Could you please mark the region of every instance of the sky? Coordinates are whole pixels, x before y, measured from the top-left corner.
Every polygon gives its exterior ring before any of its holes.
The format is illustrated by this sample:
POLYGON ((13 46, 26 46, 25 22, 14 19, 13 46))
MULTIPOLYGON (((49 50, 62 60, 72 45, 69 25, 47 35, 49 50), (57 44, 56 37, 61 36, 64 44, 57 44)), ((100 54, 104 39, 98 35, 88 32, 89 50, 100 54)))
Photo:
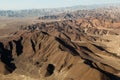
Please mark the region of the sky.
POLYGON ((27 9, 34 9, 47 8, 51 8, 66 7, 78 5, 90 5, 101 4, 116 3, 120 3, 120 0, 0 0, 0 10, 12 10, 27 9))

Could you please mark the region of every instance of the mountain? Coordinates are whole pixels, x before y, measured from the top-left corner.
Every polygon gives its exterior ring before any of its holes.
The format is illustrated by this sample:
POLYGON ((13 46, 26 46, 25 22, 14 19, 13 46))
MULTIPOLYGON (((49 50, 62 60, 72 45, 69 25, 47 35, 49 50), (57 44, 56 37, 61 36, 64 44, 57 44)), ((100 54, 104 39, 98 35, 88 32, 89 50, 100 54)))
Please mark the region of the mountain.
MULTIPOLYGON (((0 16, 15 17, 32 17, 45 16, 58 14, 66 12, 70 12, 78 10, 89 10, 99 8, 105 7, 109 7, 111 5, 113 6, 113 4, 105 4, 103 5, 94 5, 84 6, 80 5, 71 7, 55 8, 52 8, 48 9, 50 8, 42 9, 32 9, 18 10, 0 10, 0 16)), ((115 4, 114 4, 115 6, 117 5, 115 4)))
POLYGON ((120 6, 114 6, 116 7, 112 6, 107 7, 93 9, 89 9, 87 10, 88 9, 82 10, 77 10, 70 12, 65 12, 64 14, 64 12, 60 14, 50 15, 46 15, 38 18, 41 19, 45 20, 50 19, 48 20, 53 19, 59 20, 57 19, 64 19, 62 20, 67 19, 73 19, 88 18, 89 19, 94 18, 105 21, 106 20, 110 20, 108 21, 114 22, 119 21, 120 17, 119 15, 120 13, 120 6))
POLYGON ((80 10, 64 13, 55 14, 42 16, 42 17, 39 16, 36 23, 27 25, 23 25, 17 26, 20 28, 16 30, 16 31, 6 35, 8 35, 9 36, 1 37, 0 40, 0 80, 120 80, 120 45, 120 28, 119 23, 120 25, 119 12, 119 6, 117 7, 107 7, 85 10, 80 10))
POLYGON ((2 74, 9 74, 5 77, 1 74, 1 79, 5 80, 4 79, 6 78, 10 80, 14 79, 16 80, 19 78, 23 79, 38 80, 38 79, 45 80, 88 80, 86 79, 95 80, 119 80, 119 72, 120 68, 119 61, 119 55, 116 54, 109 51, 108 52, 107 46, 106 46, 102 44, 98 44, 98 40, 100 42, 110 42, 109 39, 104 39, 99 36, 109 35, 114 36, 120 35, 114 32, 113 33, 115 34, 108 34, 112 32, 111 30, 105 30, 108 32, 104 33, 104 29, 101 31, 98 29, 93 28, 93 33, 89 28, 78 25, 82 23, 78 20, 76 21, 72 20, 68 20, 66 21, 45 22, 35 24, 30 26, 22 27, 21 26, 21 30, 14 33, 13 33, 12 37, 9 37, 5 39, 1 40, 0 45, 1 65, 3 67, 2 71, 0 71, 2 74), (99 34, 95 34, 97 29, 99 34), (3 66, 6 65, 7 67, 3 66), (85 30, 88 29, 87 31, 85 30), (21 76, 24 75, 23 77, 21 76), (99 32, 100 31, 100 35, 99 32))

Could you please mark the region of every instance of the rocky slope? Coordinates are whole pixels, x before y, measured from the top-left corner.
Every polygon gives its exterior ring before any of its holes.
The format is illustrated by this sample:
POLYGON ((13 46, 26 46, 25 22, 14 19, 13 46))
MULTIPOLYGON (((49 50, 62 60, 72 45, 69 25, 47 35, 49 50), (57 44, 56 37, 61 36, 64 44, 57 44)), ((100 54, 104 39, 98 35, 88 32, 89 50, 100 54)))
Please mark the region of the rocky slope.
POLYGON ((78 10, 70 12, 65 12, 58 14, 54 15, 56 14, 50 15, 46 15, 41 17, 40 15, 39 20, 60 20, 58 21, 65 20, 71 20, 82 19, 82 23, 80 24, 89 23, 88 27, 89 26, 96 27, 96 26, 99 27, 103 26, 101 27, 110 27, 119 28, 120 26, 119 27, 120 23, 120 15, 119 17, 120 11, 120 6, 110 6, 108 7, 104 7, 92 9, 88 9, 78 10))
POLYGON ((3 80, 9 79, 10 80, 41 80, 119 80, 120 78, 120 64, 119 66, 120 60, 120 56, 108 50, 108 45, 107 47, 104 43, 103 45, 102 42, 107 43, 112 41, 109 41, 109 39, 103 38, 101 38, 101 36, 110 35, 114 36, 118 36, 120 35, 113 30, 114 29, 109 29, 98 27, 94 27, 94 22, 92 23, 85 21, 85 24, 83 21, 85 20, 67 20, 63 21, 45 22, 35 24, 27 26, 23 26, 20 28, 21 30, 16 32, 12 34, 12 36, 1 40, 0 43, 0 71, 1 75, 0 79, 3 80))

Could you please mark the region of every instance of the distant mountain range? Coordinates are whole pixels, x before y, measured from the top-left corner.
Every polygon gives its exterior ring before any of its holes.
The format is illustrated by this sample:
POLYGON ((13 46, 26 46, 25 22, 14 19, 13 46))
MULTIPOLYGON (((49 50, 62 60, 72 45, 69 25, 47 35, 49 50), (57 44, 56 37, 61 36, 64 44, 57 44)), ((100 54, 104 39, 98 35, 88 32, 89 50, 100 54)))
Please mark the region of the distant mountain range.
MULTIPOLYGON (((50 8, 42 9, 32 9, 18 10, 0 10, 0 16, 15 17, 35 17, 40 16, 38 17, 42 16, 46 16, 58 14, 62 13, 66 13, 79 10, 88 10, 93 9, 107 7, 108 7, 112 6, 109 4, 110 5, 106 4, 107 5, 104 4, 102 5, 96 5, 82 6, 81 5, 69 7, 57 8, 52 8, 48 9, 50 8)), ((119 6, 117 5, 112 5, 113 6, 119 6)))

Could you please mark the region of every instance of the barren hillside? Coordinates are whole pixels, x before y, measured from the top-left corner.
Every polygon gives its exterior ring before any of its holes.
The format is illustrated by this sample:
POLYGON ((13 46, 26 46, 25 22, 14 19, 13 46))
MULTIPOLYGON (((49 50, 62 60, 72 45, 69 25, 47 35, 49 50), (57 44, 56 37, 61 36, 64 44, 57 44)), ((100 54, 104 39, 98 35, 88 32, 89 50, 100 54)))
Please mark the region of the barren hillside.
MULTIPOLYGON (((61 17, 59 18, 54 20, 49 17, 48 16, 49 20, 47 21, 43 18, 34 22, 35 21, 30 21, 29 25, 25 25, 22 23, 15 32, 13 32, 6 37, 2 37, 0 40, 0 80, 120 80, 120 42, 119 44, 120 35, 119 31, 120 25, 119 26, 120 20, 115 17, 116 21, 112 17, 106 18, 106 16, 111 16, 107 14, 109 13, 102 13, 101 12, 102 16, 100 15, 96 12, 88 11, 90 12, 86 12, 85 16, 76 17, 68 18, 70 17, 69 12, 66 17, 66 18, 61 17), (32 24, 30 23, 33 22, 32 24)), ((70 13, 76 15, 79 11, 78 12, 74 13, 76 12, 70 13)), ((66 15, 65 13, 64 13, 60 15, 66 15)), ((102 10, 101 8, 100 11, 102 10)), ((84 14, 84 9, 83 12, 84 14)))

